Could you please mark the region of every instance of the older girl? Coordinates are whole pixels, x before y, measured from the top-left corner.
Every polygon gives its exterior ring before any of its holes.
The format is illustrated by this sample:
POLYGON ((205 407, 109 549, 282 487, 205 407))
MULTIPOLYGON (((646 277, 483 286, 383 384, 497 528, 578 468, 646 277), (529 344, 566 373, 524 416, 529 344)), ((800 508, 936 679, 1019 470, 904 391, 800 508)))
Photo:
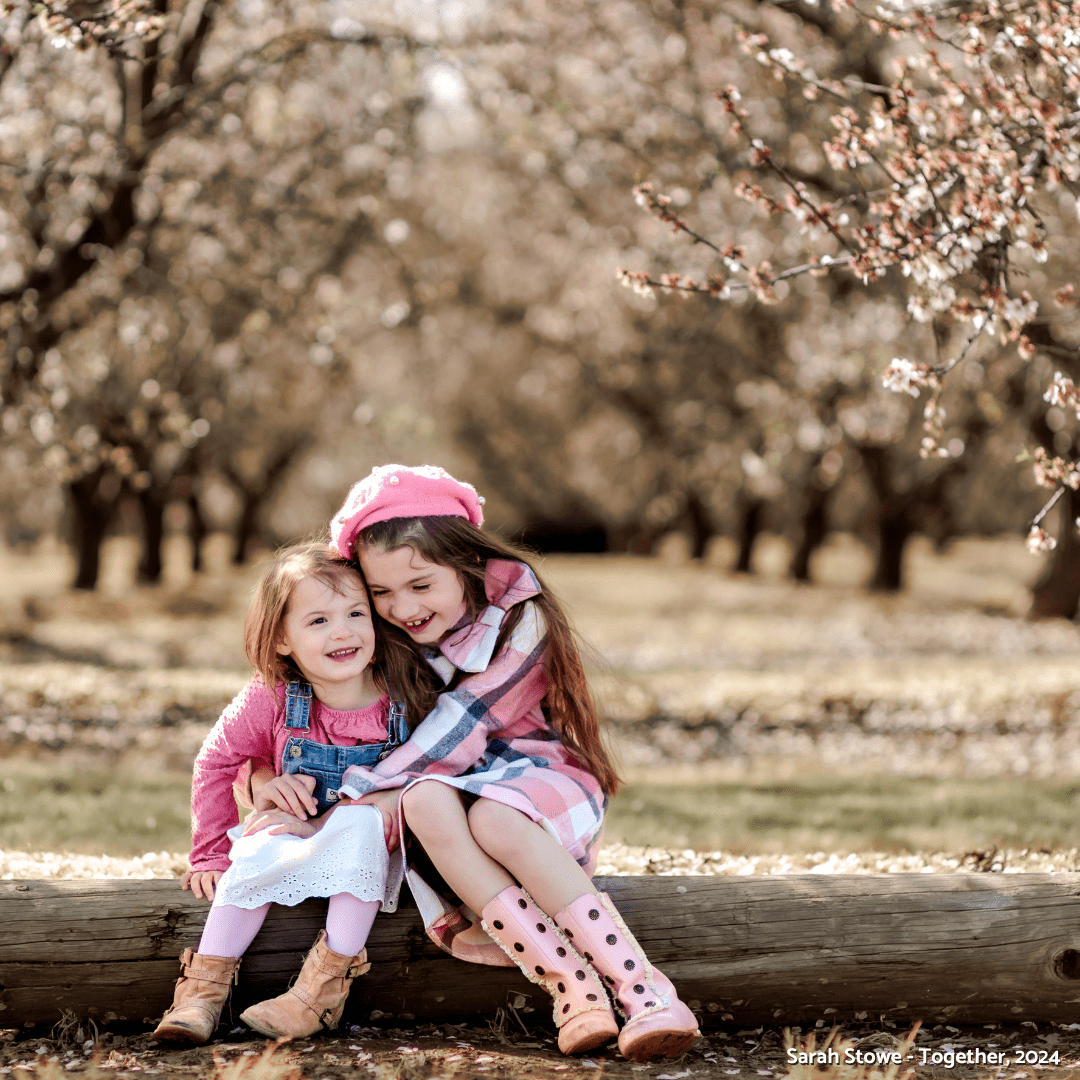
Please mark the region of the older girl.
POLYGON ((332 524, 333 543, 341 557, 358 556, 387 639, 406 643, 438 673, 446 688, 406 743, 377 763, 346 769, 340 791, 357 798, 406 786, 400 802, 405 824, 465 907, 454 910, 412 872, 408 879, 433 936, 453 954, 484 963, 505 963, 491 942, 554 998, 560 1048, 567 1054, 593 1049, 616 1036, 624 1056, 640 1060, 682 1054, 698 1034, 696 1021, 669 981, 649 961, 607 896, 597 893, 590 878, 607 800, 619 783, 604 747, 578 652, 561 607, 525 559, 496 538, 481 531, 481 498, 440 468, 387 465, 357 484, 332 524), (608 994, 626 1020, 620 1033, 608 994))

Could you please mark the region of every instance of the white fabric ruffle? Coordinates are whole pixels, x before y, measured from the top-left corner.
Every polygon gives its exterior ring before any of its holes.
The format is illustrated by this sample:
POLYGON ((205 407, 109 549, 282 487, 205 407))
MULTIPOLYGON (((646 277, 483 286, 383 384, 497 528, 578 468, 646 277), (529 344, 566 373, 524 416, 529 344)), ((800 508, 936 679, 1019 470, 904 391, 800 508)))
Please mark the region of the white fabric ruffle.
POLYGON ((383 911, 395 911, 404 869, 400 848, 390 855, 386 852, 382 813, 376 806, 338 806, 327 818, 321 830, 309 837, 273 835, 266 829, 243 837, 243 823, 228 831, 233 842, 230 854, 232 864, 216 885, 216 902, 250 910, 269 902, 293 907, 309 897, 328 897, 345 891, 364 901, 379 900, 383 911))

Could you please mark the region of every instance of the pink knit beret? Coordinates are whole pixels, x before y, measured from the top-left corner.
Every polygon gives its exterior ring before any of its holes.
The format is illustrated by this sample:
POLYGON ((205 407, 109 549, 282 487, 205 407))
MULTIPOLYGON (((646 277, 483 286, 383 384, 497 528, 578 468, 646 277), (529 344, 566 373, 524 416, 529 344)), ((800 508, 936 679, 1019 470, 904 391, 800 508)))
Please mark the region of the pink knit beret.
POLYGON ((331 547, 344 558, 349 558, 358 535, 366 527, 379 521, 405 517, 454 516, 465 517, 478 528, 483 522, 482 505, 484 501, 471 485, 456 480, 441 468, 434 466, 409 467, 391 464, 375 467, 370 475, 353 486, 344 504, 331 522, 331 547))

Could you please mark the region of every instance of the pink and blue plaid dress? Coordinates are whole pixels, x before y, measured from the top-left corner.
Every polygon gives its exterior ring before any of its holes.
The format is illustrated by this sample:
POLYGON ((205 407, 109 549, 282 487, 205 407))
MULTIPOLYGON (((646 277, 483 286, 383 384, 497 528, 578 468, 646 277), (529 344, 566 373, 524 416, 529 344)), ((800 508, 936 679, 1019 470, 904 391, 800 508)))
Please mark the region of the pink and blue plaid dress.
MULTIPOLYGON (((547 643, 546 624, 533 598, 541 589, 528 565, 511 560, 490 560, 485 583, 489 605, 475 622, 461 622, 438 647, 425 647, 422 652, 447 685, 459 670, 468 673, 452 691, 443 692, 431 713, 414 729, 409 739, 375 766, 348 769, 339 791, 356 799, 372 791, 393 789, 428 780, 437 780, 472 795, 495 800, 520 811, 551 833, 589 874, 594 866, 607 799, 595 777, 564 747, 540 706, 550 684, 544 666, 547 643), (518 603, 524 605, 521 619, 497 655, 492 655, 505 614, 518 603)), ((407 877, 430 936, 443 949, 463 959, 500 966, 512 964, 497 945, 466 945, 455 938, 472 923, 480 924, 476 914, 452 905, 409 867, 407 877)))

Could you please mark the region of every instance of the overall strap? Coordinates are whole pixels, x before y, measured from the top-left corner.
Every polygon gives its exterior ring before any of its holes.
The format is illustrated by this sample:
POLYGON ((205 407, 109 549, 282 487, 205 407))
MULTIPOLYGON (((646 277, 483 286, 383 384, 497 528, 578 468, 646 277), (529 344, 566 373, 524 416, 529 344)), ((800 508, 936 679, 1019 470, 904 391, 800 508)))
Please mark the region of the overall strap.
POLYGON ((409 734, 405 706, 403 702, 391 698, 388 723, 388 732, 390 741, 397 744, 407 741, 409 734))
POLYGON ((312 697, 312 687, 308 682, 301 680, 292 680, 287 683, 286 690, 286 700, 285 727, 307 731, 309 727, 310 712, 312 697))

